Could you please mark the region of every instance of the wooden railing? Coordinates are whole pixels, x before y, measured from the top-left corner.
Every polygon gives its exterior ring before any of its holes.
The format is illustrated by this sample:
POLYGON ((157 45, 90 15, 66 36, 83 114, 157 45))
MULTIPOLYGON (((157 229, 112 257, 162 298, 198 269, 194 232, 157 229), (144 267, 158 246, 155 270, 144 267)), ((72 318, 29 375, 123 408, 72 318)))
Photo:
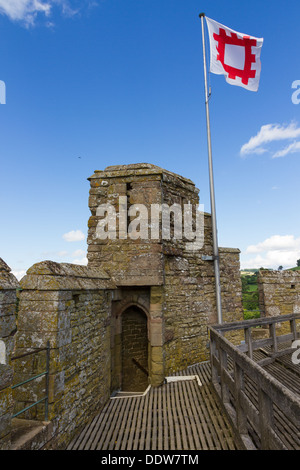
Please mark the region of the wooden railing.
MULTIPOLYGON (((265 371, 262 366, 272 362, 282 355, 293 353, 292 343, 300 337, 297 331, 296 320, 300 319, 300 314, 250 320, 210 327, 210 344, 212 383, 230 420, 237 439, 242 447, 249 449, 288 449, 282 427, 282 416, 284 415, 283 421, 297 431, 299 440, 300 420, 300 396, 291 391, 282 383, 265 371), (231 333, 237 330, 243 330, 245 339, 239 346, 235 346, 224 335, 229 332, 231 333), (259 326, 269 329, 269 337, 262 339, 254 339, 252 335, 252 329, 259 326), (290 326, 290 332, 280 336, 276 336, 276 324, 287 322, 290 326), (256 363, 253 358, 254 352, 259 349, 268 347, 269 355, 256 363), (288 343, 288 349, 282 350, 279 346, 288 343), (281 424, 277 426, 277 417, 279 413, 281 424)), ((300 378, 300 364, 298 369, 300 378)))

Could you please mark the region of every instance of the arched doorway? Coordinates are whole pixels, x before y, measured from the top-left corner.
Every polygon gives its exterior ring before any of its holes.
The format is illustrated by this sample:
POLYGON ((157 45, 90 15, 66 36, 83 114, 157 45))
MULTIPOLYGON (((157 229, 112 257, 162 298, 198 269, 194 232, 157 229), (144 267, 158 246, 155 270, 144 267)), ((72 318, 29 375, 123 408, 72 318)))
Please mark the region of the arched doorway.
POLYGON ((122 346, 121 350, 122 372, 122 391, 129 391, 144 392, 148 385, 148 338, 147 317, 141 309, 135 306, 129 306, 122 314, 122 329, 121 340, 122 346))

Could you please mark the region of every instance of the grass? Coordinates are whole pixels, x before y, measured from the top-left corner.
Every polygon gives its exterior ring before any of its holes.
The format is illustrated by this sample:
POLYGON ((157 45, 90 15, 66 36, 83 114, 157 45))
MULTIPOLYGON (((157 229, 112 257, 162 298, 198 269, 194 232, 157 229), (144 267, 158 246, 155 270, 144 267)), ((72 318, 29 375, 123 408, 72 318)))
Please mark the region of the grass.
POLYGON ((257 284, 249 284, 247 290, 247 292, 253 292, 258 290, 258 288, 257 284))
MULTIPOLYGON (((243 304, 244 318, 245 320, 252 319, 260 317, 258 298, 257 271, 258 270, 254 270, 246 269, 241 273, 242 283, 242 292, 243 304), (251 271, 255 271, 255 274, 248 273, 251 271)), ((285 270, 286 271, 300 271, 300 266, 296 266, 296 267, 285 270)))
POLYGON ((248 310, 244 309, 244 319, 247 320, 256 318, 260 318, 260 311, 258 310, 248 310))

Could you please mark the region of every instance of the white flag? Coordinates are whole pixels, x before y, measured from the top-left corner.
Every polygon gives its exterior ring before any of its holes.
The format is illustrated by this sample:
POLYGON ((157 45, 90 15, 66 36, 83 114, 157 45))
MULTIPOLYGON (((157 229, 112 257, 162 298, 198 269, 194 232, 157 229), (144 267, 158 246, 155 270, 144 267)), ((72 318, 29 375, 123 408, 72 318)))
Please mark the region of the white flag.
POLYGON ((217 74, 221 74, 225 75, 226 81, 230 84, 240 86, 252 91, 257 91, 259 84, 261 67, 260 56, 261 50, 263 43, 263 38, 258 38, 237 32, 213 20, 206 17, 210 43, 210 72, 217 74))

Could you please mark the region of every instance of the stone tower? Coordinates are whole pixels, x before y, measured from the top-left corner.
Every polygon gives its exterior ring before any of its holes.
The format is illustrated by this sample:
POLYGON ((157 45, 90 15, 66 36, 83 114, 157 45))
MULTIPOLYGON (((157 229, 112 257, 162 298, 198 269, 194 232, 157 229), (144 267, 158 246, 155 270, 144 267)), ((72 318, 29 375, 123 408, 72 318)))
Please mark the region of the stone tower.
MULTIPOLYGON (((101 268, 111 276, 118 288, 114 293, 111 322, 112 388, 125 388, 145 389, 146 384, 159 385, 167 375, 208 358, 207 338, 207 326, 216 322, 217 318, 215 298, 214 269, 212 259, 211 215, 196 210, 199 202, 198 190, 192 181, 151 164, 134 164, 107 167, 104 171, 97 171, 89 178, 91 187, 89 201, 91 216, 88 223, 88 267, 101 268), (197 233, 198 219, 203 234, 192 241, 192 234, 197 233)), ((242 320, 241 284, 239 269, 239 249, 219 248, 223 315, 225 321, 242 320)))

